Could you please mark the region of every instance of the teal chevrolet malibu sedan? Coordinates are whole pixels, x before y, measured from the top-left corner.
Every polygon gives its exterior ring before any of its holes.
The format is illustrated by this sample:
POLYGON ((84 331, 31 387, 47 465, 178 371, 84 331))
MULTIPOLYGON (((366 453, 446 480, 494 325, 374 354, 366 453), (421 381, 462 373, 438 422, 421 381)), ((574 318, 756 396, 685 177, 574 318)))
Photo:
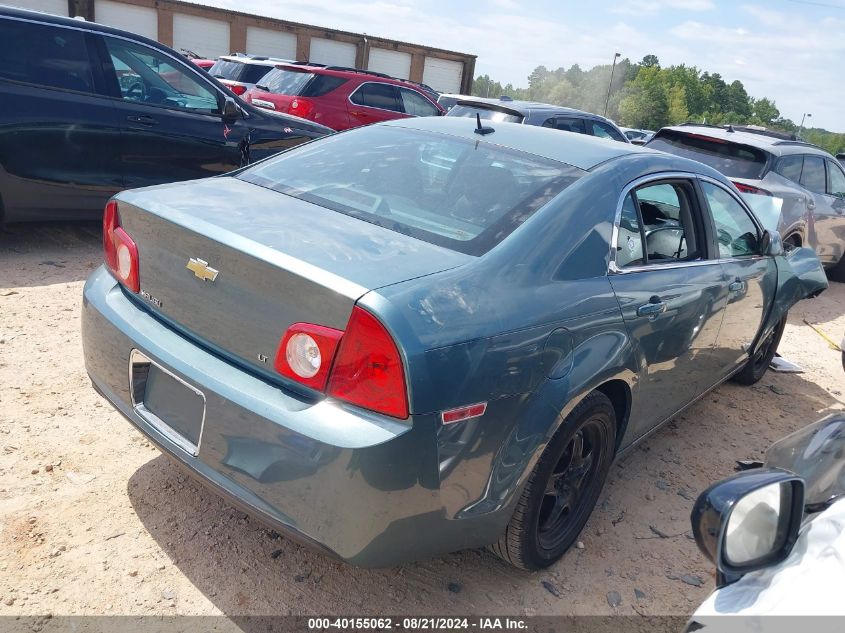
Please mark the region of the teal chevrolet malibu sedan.
POLYGON ((761 378, 777 346, 791 305, 826 288, 824 273, 813 251, 798 248, 785 257, 779 235, 763 226, 726 178, 701 163, 626 144, 530 126, 448 117, 390 122, 325 137, 225 176, 122 192, 107 204, 104 219, 104 263, 85 284, 82 326, 86 367, 96 389, 163 451, 224 497, 287 535, 357 565, 381 566, 483 545, 521 569, 538 569, 552 564, 573 544, 595 505, 613 459, 727 378, 749 385, 761 378))

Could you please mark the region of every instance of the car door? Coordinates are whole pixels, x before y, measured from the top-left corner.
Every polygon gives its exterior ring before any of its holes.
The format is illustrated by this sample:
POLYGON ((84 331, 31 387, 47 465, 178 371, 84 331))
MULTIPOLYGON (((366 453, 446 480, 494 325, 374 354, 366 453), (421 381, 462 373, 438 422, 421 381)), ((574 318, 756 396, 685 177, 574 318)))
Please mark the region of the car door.
POLYGON ((727 292, 722 268, 714 257, 709 239, 711 232, 704 220, 695 179, 688 175, 649 176, 636 182, 624 191, 618 212, 614 235, 616 251, 609 278, 619 303, 627 330, 637 351, 640 379, 636 387, 639 410, 631 422, 637 437, 672 415, 718 381, 720 374, 713 353, 723 315, 727 292))
POLYGON ((805 155, 800 181, 801 186, 809 192, 808 207, 809 212, 808 231, 810 244, 814 245, 820 260, 825 264, 834 263, 841 247, 835 241, 833 228, 835 228, 839 220, 839 215, 833 207, 834 197, 827 195, 827 178, 825 160, 822 156, 812 155, 805 155))
POLYGON ((243 118, 226 124, 221 117, 224 95, 196 69, 165 52, 124 38, 104 36, 100 40, 100 52, 105 74, 110 78, 116 106, 120 113, 122 129, 120 148, 124 180, 128 188, 206 177, 230 171, 249 161, 249 126, 243 118))
POLYGON ((83 29, 2 17, 0 23, 0 190, 6 220, 71 219, 98 217, 107 199, 123 187, 117 150, 120 131, 118 114, 111 100, 101 93, 102 80, 91 63, 89 34, 83 29))
POLYGON ((719 263, 724 272, 728 293, 724 316, 715 351, 724 375, 728 375, 746 362, 765 318, 773 302, 777 284, 777 267, 773 258, 760 253, 762 230, 753 215, 735 193, 718 181, 702 180, 701 187, 713 224, 719 263))
POLYGON ((825 159, 827 171, 827 185, 825 197, 826 205, 831 211, 821 231, 817 225, 817 236, 829 246, 830 250, 829 255, 831 264, 837 264, 843 256, 845 247, 845 173, 837 161, 825 159))
POLYGON ((347 106, 352 127, 371 124, 377 122, 407 117, 404 111, 396 86, 380 82, 364 82, 350 95, 347 106))

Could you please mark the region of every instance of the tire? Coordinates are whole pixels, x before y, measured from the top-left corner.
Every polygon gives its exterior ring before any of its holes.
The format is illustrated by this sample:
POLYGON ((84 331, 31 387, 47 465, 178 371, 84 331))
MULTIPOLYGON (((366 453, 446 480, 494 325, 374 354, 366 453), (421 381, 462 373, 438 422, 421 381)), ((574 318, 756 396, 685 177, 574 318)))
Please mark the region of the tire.
POLYGON ((616 426, 615 410, 609 398, 601 392, 592 392, 575 407, 549 442, 528 480, 505 532, 498 542, 490 546, 492 552, 514 566, 529 571, 548 567, 559 559, 574 543, 588 519, 598 499, 614 457, 616 426), (580 459, 573 465, 572 455, 580 451, 580 459))
POLYGON ((759 347, 755 353, 747 362, 743 369, 733 376, 731 380, 739 384, 746 385, 752 385, 758 382, 765 374, 774 356, 783 334, 785 327, 787 318, 786 314, 766 340, 759 347))
POLYGON ((828 276, 829 280, 841 283, 845 283, 845 256, 843 256, 837 264, 826 271, 828 276))

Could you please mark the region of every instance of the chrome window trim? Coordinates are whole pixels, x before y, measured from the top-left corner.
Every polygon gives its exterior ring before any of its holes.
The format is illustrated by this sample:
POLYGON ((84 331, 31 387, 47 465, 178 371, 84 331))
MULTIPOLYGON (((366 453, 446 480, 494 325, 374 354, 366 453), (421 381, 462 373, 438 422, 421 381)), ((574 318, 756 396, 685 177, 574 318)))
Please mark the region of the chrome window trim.
POLYGON ((691 172, 670 171, 646 175, 633 180, 624 187, 618 200, 612 230, 609 257, 608 273, 613 275, 658 270, 693 267, 718 264, 718 259, 703 259, 688 261, 673 262, 662 264, 653 264, 631 267, 619 267, 616 262, 618 253, 617 245, 624 202, 631 191, 648 183, 677 179, 682 179, 692 183, 698 175, 691 172))

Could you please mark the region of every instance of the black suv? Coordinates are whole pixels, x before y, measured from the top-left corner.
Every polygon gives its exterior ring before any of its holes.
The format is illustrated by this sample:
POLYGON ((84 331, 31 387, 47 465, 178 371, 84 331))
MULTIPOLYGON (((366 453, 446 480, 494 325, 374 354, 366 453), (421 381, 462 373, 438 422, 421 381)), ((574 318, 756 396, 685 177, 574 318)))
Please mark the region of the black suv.
POLYGON ((226 88, 170 48, 143 37, 101 25, 0 6, 0 221, 97 218, 108 198, 119 190, 220 174, 332 131, 326 127, 295 117, 273 114, 244 103, 226 88))
POLYGON ((779 213, 777 230, 783 235, 785 247, 808 246, 813 247, 832 279, 845 282, 845 172, 835 157, 820 148, 790 135, 755 127, 686 124, 661 129, 645 147, 690 158, 711 166, 730 178, 741 193, 748 194, 747 201, 757 210, 771 209, 779 213))

